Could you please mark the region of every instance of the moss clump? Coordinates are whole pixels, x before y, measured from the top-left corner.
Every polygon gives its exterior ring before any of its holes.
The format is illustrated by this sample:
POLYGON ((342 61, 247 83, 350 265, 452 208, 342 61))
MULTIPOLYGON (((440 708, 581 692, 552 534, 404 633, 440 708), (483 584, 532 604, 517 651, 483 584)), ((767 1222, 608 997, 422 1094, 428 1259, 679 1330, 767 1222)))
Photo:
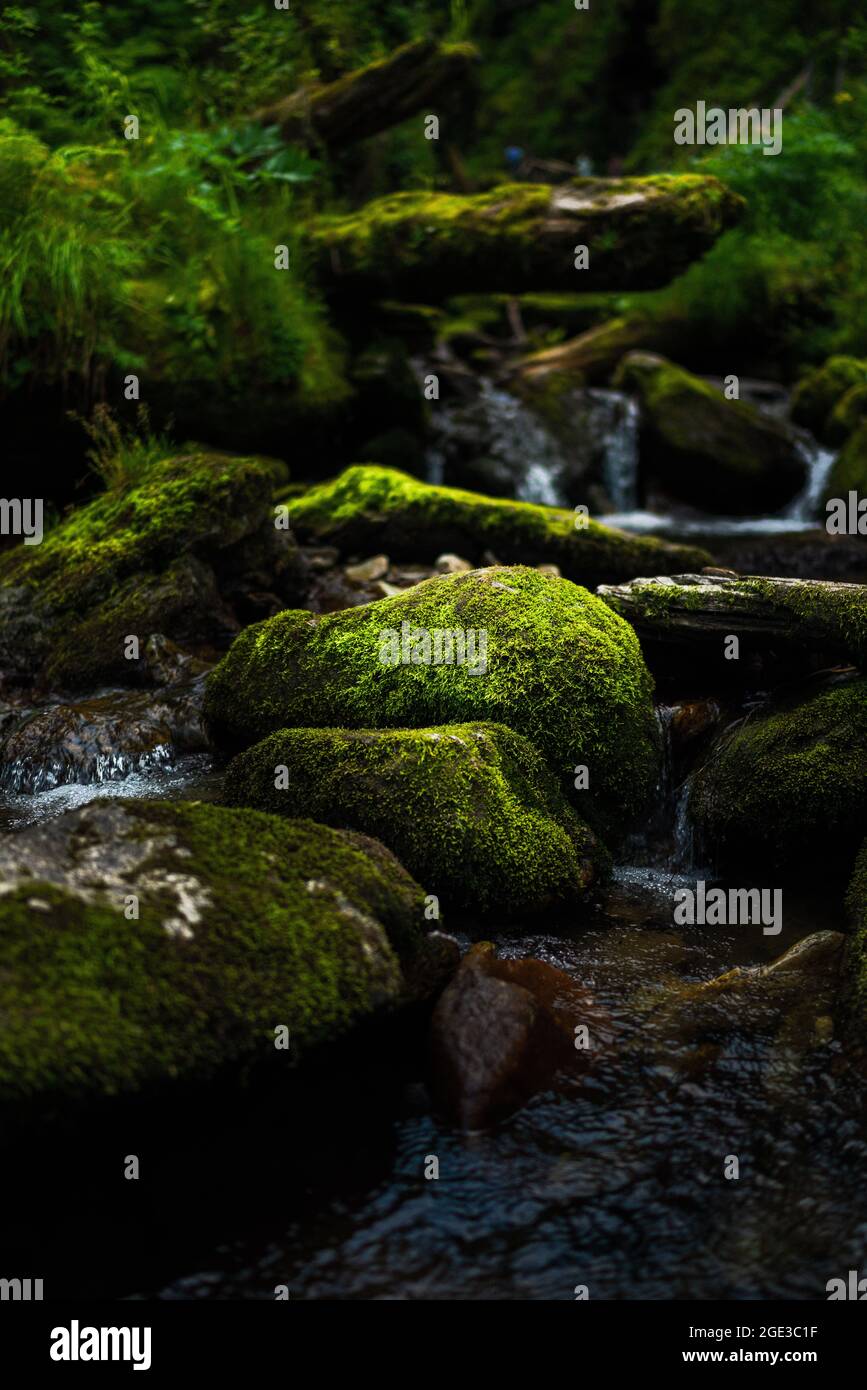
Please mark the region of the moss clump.
POLYGON ((841 450, 832 467, 826 490, 827 494, 826 501, 832 498, 846 498, 849 491, 854 489, 862 498, 867 496, 867 418, 854 431, 841 450))
POLYGON ((787 426, 740 401, 730 401, 706 382, 654 353, 628 353, 615 376, 615 384, 638 393, 643 410, 644 456, 650 471, 677 497, 721 513, 754 513, 757 508, 777 509, 797 494, 805 480, 805 465, 787 426))
POLYGON ((347 553, 384 551, 394 558, 432 561, 443 552, 453 551, 476 562, 489 550, 502 562, 531 565, 555 562, 565 576, 590 588, 632 578, 636 573, 652 575, 696 569, 711 562, 703 550, 628 535, 563 509, 481 495, 466 490, 430 485, 401 471, 370 465, 355 465, 290 504, 289 521, 295 535, 302 541, 336 545, 347 553), (575 520, 587 521, 580 530, 575 520))
POLYGON ((17 613, 0 638, 0 665, 6 673, 36 675, 74 687, 97 679, 134 680, 136 662, 124 660, 123 638, 132 633, 144 641, 152 630, 181 640, 216 641, 226 630, 226 617, 220 614, 215 571, 265 567, 275 571, 290 560, 287 551, 278 559, 271 506, 272 468, 266 461, 195 452, 156 461, 128 486, 109 489, 46 531, 41 545, 21 545, 0 555, 0 593, 5 593, 7 612, 17 613))
POLYGON ((825 433, 829 441, 834 444, 842 444, 854 433, 859 426, 867 422, 867 380, 853 386, 839 399, 828 417, 825 433))
POLYGON ((589 789, 580 793, 581 814, 602 833, 621 824, 641 805, 654 785, 659 759, 658 733, 651 698, 652 684, 633 630, 600 600, 566 580, 524 567, 491 569, 434 577, 400 594, 364 606, 321 616, 290 609, 244 631, 208 679, 204 708, 214 737, 224 744, 243 748, 284 727, 415 728, 480 720, 501 723, 530 739, 572 787, 576 765, 589 767, 589 789), (436 663, 435 633, 461 633, 467 660, 436 663), (427 659, 421 638, 417 647, 412 635, 417 628, 429 633, 427 659), (481 638, 466 635, 485 633, 484 669, 480 669, 481 638))
POLYGON ((0 900, 0 1100, 50 1106, 81 1097, 105 1097, 168 1081, 208 1081, 229 1068, 239 1075, 270 1062, 297 1063, 312 1047, 341 1035, 374 1010, 395 1005, 407 994, 400 961, 413 968, 423 957, 424 893, 384 848, 315 824, 205 805, 113 801, 95 804, 25 833, 4 850, 4 893, 0 900), (139 920, 126 920, 123 897, 134 892, 139 898, 139 920), (275 1050, 275 1027, 289 1028, 289 1051, 275 1050))
POLYGON ((500 725, 478 723, 425 729, 374 730, 292 729, 278 731, 235 759, 228 768, 226 782, 229 803, 287 815, 301 813, 336 827, 361 831, 383 841, 418 880, 449 903, 486 912, 494 909, 516 914, 579 901, 607 860, 603 850, 569 805, 537 750, 525 739, 500 725))
POLYGON ((852 854, 867 830, 867 679, 860 678, 837 684, 800 704, 787 704, 762 717, 748 718, 717 742, 704 766, 695 775, 689 802, 689 815, 717 862, 726 866, 752 862, 819 875, 828 871, 830 865, 852 854))
POLYGON ((791 417, 797 423, 809 429, 819 438, 829 438, 830 419, 835 408, 853 386, 867 385, 867 360, 840 355, 831 357, 821 366, 807 373, 793 390, 791 405, 791 417))
POLYGON ((575 245, 592 246, 591 266, 582 272, 582 291, 658 288, 682 270, 740 218, 744 202, 712 177, 664 174, 640 179, 578 179, 556 186, 509 182, 472 196, 425 192, 398 193, 374 201, 346 215, 321 217, 310 229, 309 238, 322 278, 373 296, 436 297, 497 292, 576 290, 575 245))
POLYGON ((849 987, 846 1000, 854 1028, 863 1046, 867 1046, 867 840, 864 840, 856 859, 853 872, 848 886, 845 903, 846 910, 853 934, 849 942, 847 954, 849 987))

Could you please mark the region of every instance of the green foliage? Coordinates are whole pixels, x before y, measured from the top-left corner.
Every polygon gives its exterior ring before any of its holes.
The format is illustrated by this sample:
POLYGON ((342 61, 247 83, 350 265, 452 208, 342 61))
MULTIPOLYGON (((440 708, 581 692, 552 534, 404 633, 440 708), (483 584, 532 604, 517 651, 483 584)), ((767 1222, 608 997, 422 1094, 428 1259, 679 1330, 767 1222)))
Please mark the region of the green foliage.
POLYGON ((771 324, 774 346, 797 358, 818 359, 830 352, 863 351, 867 304, 867 254, 862 231, 867 222, 867 187, 863 173, 867 144, 844 132, 835 116, 811 106, 783 119, 783 152, 770 158, 754 146, 726 146, 693 163, 696 170, 712 173, 748 200, 744 223, 724 236, 703 259, 656 299, 659 306, 701 324, 722 340, 755 335, 766 342, 771 324))
POLYGON ((142 403, 137 410, 135 426, 126 425, 116 419, 110 407, 103 403, 97 403, 89 421, 73 413, 73 418, 78 419, 91 441, 87 456, 92 468, 107 490, 119 490, 141 481, 149 469, 172 453, 172 443, 165 434, 156 434, 151 429, 148 407, 142 403))

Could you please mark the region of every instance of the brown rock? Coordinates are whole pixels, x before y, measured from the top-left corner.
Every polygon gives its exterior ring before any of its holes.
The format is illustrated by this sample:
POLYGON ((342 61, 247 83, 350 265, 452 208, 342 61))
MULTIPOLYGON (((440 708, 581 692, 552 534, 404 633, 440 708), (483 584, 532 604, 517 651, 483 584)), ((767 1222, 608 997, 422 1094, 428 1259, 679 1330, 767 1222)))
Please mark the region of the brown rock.
POLYGON ((563 971, 536 959, 499 960, 491 943, 480 943, 470 950, 439 1001, 433 1014, 431 1040, 432 1088, 439 1104, 464 1129, 479 1129, 500 1121, 521 1107, 535 1092, 548 1086, 560 1068, 588 1070, 599 1044, 610 1039, 610 1024, 587 990, 563 971), (575 1045, 575 1028, 581 1024, 590 1028, 590 1047, 579 1051, 575 1045))

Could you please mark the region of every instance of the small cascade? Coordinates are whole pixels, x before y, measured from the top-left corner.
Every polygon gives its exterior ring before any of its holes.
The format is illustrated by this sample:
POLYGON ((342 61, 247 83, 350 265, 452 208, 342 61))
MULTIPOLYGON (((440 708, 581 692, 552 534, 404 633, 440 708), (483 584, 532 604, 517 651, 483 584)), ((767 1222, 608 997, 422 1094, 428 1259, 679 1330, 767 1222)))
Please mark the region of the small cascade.
POLYGON ((610 424, 603 434, 603 481, 612 505, 617 511, 628 512, 634 510, 638 503, 639 437, 640 410, 636 400, 620 392, 599 390, 587 393, 608 405, 610 412, 610 424))
POLYGON ((80 749, 40 760, 33 757, 19 757, 0 763, 0 790, 14 794, 40 794, 71 783, 86 785, 121 781, 134 774, 172 768, 177 752, 170 743, 162 743, 145 750, 133 753, 117 749, 108 751, 92 752, 80 749))
POLYGON ((539 418, 516 397, 497 387, 488 379, 478 378, 478 393, 472 401, 441 405, 432 416, 433 439, 426 456, 427 481, 435 483, 451 480, 455 465, 460 470, 461 460, 485 460, 498 481, 520 500, 556 506, 564 503, 560 482, 566 463, 562 450, 539 418))
POLYGON ((824 500, 828 481, 837 453, 821 446, 811 436, 798 442, 798 446, 806 465, 807 475, 805 485, 800 494, 787 507, 785 514, 789 520, 803 524, 814 525, 820 519, 822 504, 824 500))

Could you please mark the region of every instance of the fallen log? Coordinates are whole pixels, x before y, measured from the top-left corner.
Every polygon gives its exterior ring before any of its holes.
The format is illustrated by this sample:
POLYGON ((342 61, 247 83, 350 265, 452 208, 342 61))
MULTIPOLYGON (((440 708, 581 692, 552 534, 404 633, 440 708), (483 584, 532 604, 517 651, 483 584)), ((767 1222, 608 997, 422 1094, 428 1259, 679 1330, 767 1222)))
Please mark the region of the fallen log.
POLYGON ((278 125, 285 140, 313 148, 320 145, 339 149, 383 131, 432 106, 442 97, 451 104, 456 89, 469 85, 478 54, 470 44, 440 44, 426 39, 405 45, 384 59, 348 74, 333 83, 308 86, 252 113, 251 119, 265 125, 278 125))
POLYGON ((651 666, 680 669, 711 666, 732 679, 763 673, 816 670, 841 663, 867 669, 867 585, 770 577, 743 577, 701 573, 633 580, 624 584, 598 586, 597 593, 635 628, 651 666), (738 637, 738 657, 726 656, 726 638, 738 637))
POLYGON ((307 236, 323 283, 368 296, 418 297, 425 302, 457 294, 659 288, 703 254, 740 218, 745 202, 712 176, 666 174, 634 179, 576 179, 558 186, 511 183, 471 196, 424 192, 399 193, 374 201, 347 215, 324 216, 313 222, 307 236), (587 258, 577 255, 580 247, 588 248, 587 258), (576 268, 577 260, 586 260, 586 268, 576 268))

